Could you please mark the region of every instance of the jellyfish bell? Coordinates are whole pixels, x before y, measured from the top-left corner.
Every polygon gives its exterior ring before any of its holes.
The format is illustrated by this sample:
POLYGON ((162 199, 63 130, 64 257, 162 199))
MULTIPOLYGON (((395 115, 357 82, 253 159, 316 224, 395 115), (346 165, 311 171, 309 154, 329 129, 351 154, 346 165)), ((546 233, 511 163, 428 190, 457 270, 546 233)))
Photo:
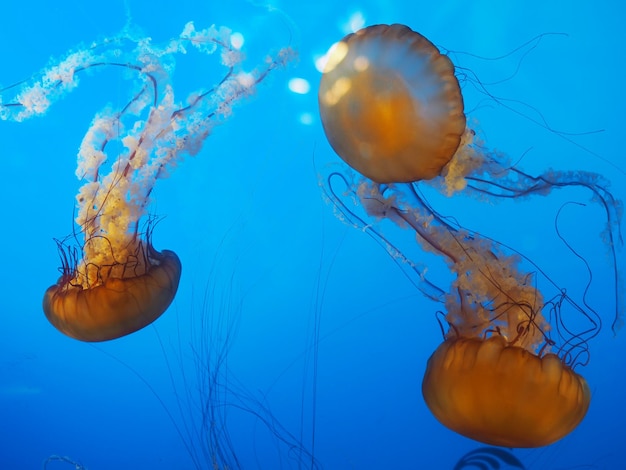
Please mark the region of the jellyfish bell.
POLYGON ((96 285, 82 284, 75 266, 64 265, 63 274, 56 284, 46 290, 43 301, 43 310, 48 320, 60 331, 73 338, 88 342, 104 341, 118 338, 132 333, 152 323, 166 311, 176 294, 181 274, 182 266, 178 257, 173 251, 165 250, 157 252, 149 242, 144 254, 117 266, 108 266, 100 269, 96 285))
POLYGON ((318 93, 319 109, 324 130, 330 144, 338 155, 361 174, 379 183, 406 182, 431 179, 439 175, 459 147, 466 123, 461 92, 452 62, 427 39, 403 24, 369 26, 345 37, 330 50, 318 93))
POLYGON ((443 342, 429 359, 422 385, 422 391, 426 404, 437 419, 447 427, 469 438, 492 445, 507 447, 539 447, 554 443, 575 429, 585 416, 590 402, 590 392, 586 380, 565 364, 554 353, 540 357, 520 347, 507 345, 501 335, 495 335, 488 339, 467 338, 449 339, 443 342))
POLYGON ((512 468, 524 470, 526 469, 525 465, 510 451, 494 447, 480 447, 464 454, 454 467, 453 470, 460 470, 468 468, 480 468, 486 470, 492 469, 493 470, 508 469, 512 468))

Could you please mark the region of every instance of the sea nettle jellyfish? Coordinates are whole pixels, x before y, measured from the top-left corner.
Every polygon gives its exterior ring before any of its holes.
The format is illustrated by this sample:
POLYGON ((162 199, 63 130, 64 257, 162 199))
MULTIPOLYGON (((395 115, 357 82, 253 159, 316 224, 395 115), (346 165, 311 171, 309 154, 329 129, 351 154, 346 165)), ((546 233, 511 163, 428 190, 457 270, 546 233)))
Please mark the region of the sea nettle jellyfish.
POLYGON ((284 64, 292 53, 286 48, 266 60, 258 69, 246 71, 243 67, 243 55, 232 39, 230 29, 212 27, 198 31, 190 21, 178 37, 161 46, 151 44, 150 38, 138 37, 127 31, 87 48, 78 49, 43 71, 38 79, 2 89, 3 96, 17 89, 14 99, 0 101, 0 119, 19 121, 45 113, 49 106, 78 85, 78 77, 83 71, 107 68, 125 68, 134 80, 135 87, 128 102, 118 110, 108 106, 96 115, 80 146, 76 175, 83 183, 77 196, 76 230, 73 237, 58 243, 62 261, 61 278, 44 294, 43 309, 50 322, 65 335, 84 341, 104 341, 127 335, 150 324, 166 310, 175 296, 181 275, 181 262, 175 253, 169 250, 157 251, 151 243, 152 221, 146 221, 151 194, 157 180, 166 176, 185 155, 196 155, 212 129, 230 115, 233 105, 251 95, 271 70, 284 64), (175 64, 174 57, 194 50, 205 55, 220 54, 224 74, 216 85, 194 91, 183 99, 176 96, 172 76, 175 64))
POLYGON ((600 175, 577 171, 566 172, 550 171, 538 176, 528 175, 501 154, 484 148, 466 122, 461 92, 453 63, 425 38, 404 25, 374 25, 347 36, 331 48, 319 88, 319 107, 324 130, 332 147, 346 163, 366 177, 356 178, 346 170, 331 173, 321 184, 342 217, 377 238, 396 259, 401 259, 416 271, 416 284, 426 296, 445 305, 445 339, 429 359, 422 387, 424 399, 435 417, 448 428, 478 441, 506 447, 536 447, 551 444, 571 432, 583 420, 590 402, 590 391, 585 379, 572 368, 588 359, 587 340, 596 335, 601 321, 583 299, 581 306, 555 284, 557 294, 547 299, 537 287, 536 274, 524 271, 520 262, 532 263, 507 246, 465 228, 434 210, 420 190, 425 181, 449 197, 459 193, 478 196, 480 200, 547 196, 558 188, 575 187, 587 189, 606 214, 605 240, 612 257, 616 314, 612 324, 615 331, 620 323, 618 312, 625 304, 620 296, 616 251, 622 244, 620 229, 622 206, 608 190, 609 183, 600 175), (417 262, 407 259, 376 226, 382 219, 414 232, 420 247, 443 257, 455 278, 447 291, 430 282, 417 262), (582 331, 574 333, 566 326, 562 308, 579 313, 586 325, 582 331))

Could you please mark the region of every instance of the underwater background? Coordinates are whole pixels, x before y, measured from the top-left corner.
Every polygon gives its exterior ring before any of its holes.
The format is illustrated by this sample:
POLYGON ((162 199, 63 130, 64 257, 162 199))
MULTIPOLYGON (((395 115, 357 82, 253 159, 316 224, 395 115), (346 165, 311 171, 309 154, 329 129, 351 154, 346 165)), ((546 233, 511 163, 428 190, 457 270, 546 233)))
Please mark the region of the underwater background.
MULTIPOLYGON (((527 173, 538 174, 549 169, 594 171, 609 179, 614 197, 626 200, 626 164, 622 147, 626 92, 619 82, 623 75, 624 7, 618 1, 362 1, 354 2, 136 1, 96 3, 7 0, 3 5, 0 33, 0 89, 33 76, 70 50, 118 34, 129 22, 159 45, 178 35, 189 20, 199 28, 222 24, 241 34, 250 68, 263 63, 265 56, 291 45, 299 57, 271 75, 209 136, 199 154, 182 160, 168 178, 157 182, 150 212, 160 218, 152 238, 156 248, 176 251, 184 266, 178 294, 167 312, 150 327, 112 342, 88 344, 66 337, 49 324, 40 307, 45 289, 56 282, 60 263, 55 242, 73 231, 76 153, 94 114, 106 105, 123 106, 133 89, 127 75, 115 69, 84 74, 77 88, 42 115, 22 122, 0 121, 3 260, 0 317, 0 469, 40 469, 50 455, 69 457, 47 461, 46 468, 161 469, 227 468, 452 469, 466 453, 484 446, 445 429, 428 411, 421 396, 421 381, 428 357, 443 339, 436 315, 440 306, 423 296, 387 252, 363 232, 337 219, 318 182, 328 167, 344 165, 327 143, 317 112, 318 61, 335 41, 365 25, 402 22, 431 40, 500 100, 488 97, 470 82, 462 83, 466 113, 489 147, 506 153, 527 173), (294 77, 306 80, 311 90, 294 87, 294 77)), ((564 439, 546 448, 511 451, 527 469, 622 468, 625 447, 626 332, 611 330, 616 308, 609 247, 604 239, 605 215, 584 191, 566 190, 548 195, 504 203, 428 195, 438 211, 525 254, 570 294, 580 297, 589 279, 587 268, 558 238, 555 227, 588 263, 593 276, 586 300, 604 320, 600 334, 590 342, 590 364, 575 370, 586 377, 592 392, 591 406, 582 424, 564 439)), ((171 81, 188 91, 213 85, 222 67, 215 57, 182 58, 171 81)), ((428 264, 428 273, 446 290, 452 277, 442 259, 424 254, 407 234, 390 226, 385 234, 410 258, 428 264)))

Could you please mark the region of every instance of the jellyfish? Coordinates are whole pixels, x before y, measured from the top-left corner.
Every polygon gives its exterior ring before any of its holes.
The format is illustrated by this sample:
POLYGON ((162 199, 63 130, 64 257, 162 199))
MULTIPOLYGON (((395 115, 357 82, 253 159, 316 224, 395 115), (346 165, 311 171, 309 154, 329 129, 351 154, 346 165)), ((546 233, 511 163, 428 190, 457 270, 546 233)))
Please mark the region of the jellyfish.
POLYGON ((76 87, 83 72, 106 68, 117 68, 127 71, 135 82, 127 103, 118 109, 108 105, 96 115, 84 137, 78 153, 76 175, 82 184, 76 197, 75 229, 70 237, 57 241, 62 263, 59 280, 44 293, 43 307, 46 317, 61 332, 79 340, 93 342, 115 339, 134 332, 150 324, 163 314, 174 299, 180 279, 182 266, 178 256, 171 250, 157 251, 151 242, 156 220, 149 213, 150 198, 157 180, 167 177, 185 155, 196 155, 213 128, 230 116, 234 105, 254 93, 256 86, 274 69, 284 64, 291 55, 290 49, 283 49, 257 69, 245 70, 242 64, 244 56, 231 39, 231 31, 226 27, 198 29, 189 21, 179 36, 160 46, 126 29, 118 35, 86 48, 78 48, 43 71, 40 77, 2 89, 2 95, 17 90, 14 98, 7 101, 0 96, 0 119, 20 121, 45 113, 50 106, 76 87), (207 56, 218 52, 225 71, 216 86, 198 89, 182 99, 176 96, 172 77, 176 55, 194 51, 207 56))
POLYGON ((526 469, 525 465, 514 455, 510 451, 506 451, 502 449, 493 447, 481 447, 468 452, 455 464, 453 470, 462 470, 465 468, 481 468, 487 470, 492 469, 511 468, 523 470, 526 469))
POLYGON ((67 456, 51 455, 43 462, 43 470, 46 470, 48 467, 48 463, 53 462, 59 462, 66 463, 73 466, 74 470, 87 470, 87 468, 78 462, 67 456))
POLYGON ((378 25, 363 29, 335 44, 329 54, 319 89, 319 106, 322 123, 328 140, 336 153, 361 174, 379 183, 406 182, 436 177, 450 160, 459 146, 466 124, 463 108, 463 100, 452 62, 426 38, 401 25, 378 25), (373 92, 376 99, 366 100, 373 92))
POLYGON ((603 210, 607 219, 604 239, 609 249, 615 285, 613 331, 621 326, 620 310, 622 306, 617 252, 623 244, 620 231, 622 204, 611 195, 608 181, 598 174, 578 171, 548 171, 538 176, 530 175, 508 160, 507 155, 487 149, 467 123, 460 87, 452 62, 424 37, 403 25, 372 25, 345 37, 330 49, 318 96, 322 124, 330 144, 344 161, 363 176, 357 176, 346 170, 333 171, 321 181, 323 190, 337 210, 339 217, 371 235, 401 264, 413 274, 414 283, 428 298, 441 303, 446 311, 441 320, 444 341, 429 358, 421 389, 428 408, 443 425, 469 438, 492 445, 511 447, 536 447, 548 445, 566 436, 583 420, 592 399, 587 381, 573 369, 589 359, 588 341, 598 334, 602 320, 584 299, 577 303, 566 290, 552 281, 537 264, 509 246, 461 226, 455 219, 438 213, 421 191, 427 184, 449 197, 461 193, 489 201, 545 196, 562 187, 583 187, 603 210), (449 289, 442 289, 428 278, 425 267, 404 255, 383 232, 382 220, 413 231, 422 250, 442 256, 454 276, 449 289), (538 277, 544 277, 557 293, 549 298, 538 286, 538 277), (580 317, 581 331, 572 331, 564 311, 580 317), (530 263, 532 272, 523 268, 530 263))

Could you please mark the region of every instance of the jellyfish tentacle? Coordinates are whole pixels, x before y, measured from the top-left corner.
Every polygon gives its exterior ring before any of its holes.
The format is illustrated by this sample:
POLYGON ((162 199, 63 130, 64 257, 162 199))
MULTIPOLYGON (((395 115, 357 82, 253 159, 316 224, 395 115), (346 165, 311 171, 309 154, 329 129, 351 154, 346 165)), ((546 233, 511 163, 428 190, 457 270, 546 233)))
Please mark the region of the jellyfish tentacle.
POLYGON ((426 296, 436 302, 445 303, 445 291, 429 280, 425 273, 425 268, 406 257, 393 243, 386 238, 370 224, 366 222, 353 211, 348 206, 337 193, 335 180, 340 180, 347 189, 343 196, 350 194, 353 202, 358 199, 357 193, 353 189, 345 175, 338 172, 332 172, 319 183, 326 198, 332 203, 335 208, 337 216, 347 223, 365 232, 388 253, 410 282, 426 296))
POLYGON ((606 221, 606 227, 602 234, 606 239, 613 272, 615 313, 612 323, 612 330, 616 333, 623 323, 623 314, 626 303, 626 294, 620 273, 621 265, 618 252, 623 249, 624 243, 621 230, 623 207, 622 202, 616 199, 608 188, 610 184, 599 174, 587 172, 557 171, 553 170, 538 176, 533 176, 515 167, 508 168, 503 166, 494 159, 490 159, 488 163, 473 170, 464 177, 468 181, 467 190, 484 196, 489 196, 497 198, 513 198, 518 199, 533 195, 546 196, 556 189, 578 187, 588 190, 592 195, 592 201, 600 205, 605 213, 606 221))

